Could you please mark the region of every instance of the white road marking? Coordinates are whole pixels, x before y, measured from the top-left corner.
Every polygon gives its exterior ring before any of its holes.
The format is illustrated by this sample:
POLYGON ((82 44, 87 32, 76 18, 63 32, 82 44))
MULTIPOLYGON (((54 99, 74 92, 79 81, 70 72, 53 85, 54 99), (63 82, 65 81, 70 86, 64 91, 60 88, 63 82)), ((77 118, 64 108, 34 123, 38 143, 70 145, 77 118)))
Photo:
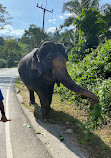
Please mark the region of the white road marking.
MULTIPOLYGON (((12 147, 11 143, 10 130, 10 126, 9 121, 5 123, 5 127, 6 139, 6 146, 7 158, 13 158, 12 147)), ((6 103, 5 112, 8 119, 9 119, 9 89, 8 87, 6 98, 6 103)), ((10 87, 12 82, 11 82, 9 86, 10 87)))

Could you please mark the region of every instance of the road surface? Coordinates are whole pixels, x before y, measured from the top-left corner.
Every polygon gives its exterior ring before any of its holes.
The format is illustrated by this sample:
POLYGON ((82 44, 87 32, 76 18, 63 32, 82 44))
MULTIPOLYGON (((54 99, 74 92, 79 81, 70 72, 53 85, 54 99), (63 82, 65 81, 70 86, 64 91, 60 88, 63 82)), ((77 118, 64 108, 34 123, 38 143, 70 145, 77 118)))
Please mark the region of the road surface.
MULTIPOLYGON (((9 69, 0 69, 0 87, 2 91, 4 97, 4 101, 6 113, 7 118, 9 118, 12 120, 11 121, 6 123, 0 122, 0 158, 51 158, 51 157, 47 150, 46 150, 44 146, 35 134, 34 130, 31 128, 24 127, 23 125, 29 123, 28 119, 27 118, 24 114, 18 102, 15 94, 14 83, 16 79, 18 76, 17 68, 13 68, 9 69)), ((1 118, 1 113, 0 116, 1 118)))
POLYGON ((15 81, 18 77, 18 73, 17 68, 13 68, 9 69, 7 68, 5 69, 0 69, 0 87, 2 91, 4 98, 5 109, 7 118, 12 120, 11 121, 6 123, 0 122, 0 158, 87 158, 76 144, 75 142, 72 142, 72 137, 67 137, 67 135, 63 129, 62 128, 62 127, 55 124, 51 124, 45 123, 39 120, 36 121, 33 115, 29 110, 25 108, 20 105, 20 99, 19 102, 16 94, 14 85, 15 81), (45 134, 43 135, 38 135, 34 132, 36 131, 41 131, 45 134), (65 139, 62 143, 59 139, 59 135, 62 135, 65 139), (30 124, 31 128, 26 127, 28 126, 22 126, 25 124, 30 124))

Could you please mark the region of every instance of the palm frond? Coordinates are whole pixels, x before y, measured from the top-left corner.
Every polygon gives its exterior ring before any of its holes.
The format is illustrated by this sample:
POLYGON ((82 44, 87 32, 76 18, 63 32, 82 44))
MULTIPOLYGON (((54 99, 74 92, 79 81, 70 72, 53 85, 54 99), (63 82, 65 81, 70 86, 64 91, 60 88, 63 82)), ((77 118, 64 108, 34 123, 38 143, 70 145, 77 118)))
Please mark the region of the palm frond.
POLYGON ((73 0, 69 1, 65 3, 64 2, 63 8, 63 12, 68 11, 71 13, 74 13, 78 15, 81 13, 81 8, 80 4, 78 0, 73 0))
POLYGON ((101 0, 93 0, 90 7, 96 7, 98 10, 99 6, 99 1, 101 0))
POLYGON ((63 26, 63 27, 67 27, 73 24, 73 21, 77 18, 73 16, 70 16, 72 17, 67 17, 69 18, 65 19, 63 26))
POLYGON ((63 12, 67 11, 76 15, 76 16, 72 16, 67 18, 65 21, 63 25, 63 27, 66 26, 68 27, 69 26, 72 24, 73 24, 74 19, 77 18, 78 14, 79 16, 82 12, 82 9, 85 8, 87 9, 91 7, 96 7, 98 10, 99 4, 99 0, 69 0, 69 1, 63 4, 63 12))
POLYGON ((91 0, 81 0, 81 4, 80 2, 81 6, 82 10, 84 8, 88 8, 89 6, 89 4, 91 0))

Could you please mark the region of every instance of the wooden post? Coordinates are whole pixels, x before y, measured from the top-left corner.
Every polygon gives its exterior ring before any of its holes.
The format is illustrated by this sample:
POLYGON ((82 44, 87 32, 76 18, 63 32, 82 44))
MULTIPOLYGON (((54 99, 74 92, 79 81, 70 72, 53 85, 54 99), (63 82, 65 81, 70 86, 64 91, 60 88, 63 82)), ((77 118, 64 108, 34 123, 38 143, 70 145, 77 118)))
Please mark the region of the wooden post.
POLYGON ((52 13, 53 13, 53 9, 52 11, 48 10, 47 9, 42 7, 41 5, 41 8, 38 4, 38 2, 36 7, 42 9, 43 11, 43 31, 44 31, 45 19, 45 15, 46 11, 52 13))

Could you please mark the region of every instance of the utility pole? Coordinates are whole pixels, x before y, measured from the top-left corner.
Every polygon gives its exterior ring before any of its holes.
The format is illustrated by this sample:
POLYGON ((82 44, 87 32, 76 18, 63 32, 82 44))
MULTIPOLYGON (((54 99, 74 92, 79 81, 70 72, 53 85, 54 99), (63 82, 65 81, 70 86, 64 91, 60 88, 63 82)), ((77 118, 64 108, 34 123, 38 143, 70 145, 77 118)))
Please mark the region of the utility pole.
POLYGON ((44 28, 45 16, 46 11, 52 13, 53 13, 53 10, 51 11, 47 9, 42 7, 42 5, 40 6, 39 7, 38 2, 36 7, 42 9, 43 11, 43 30, 44 32, 44 28))

